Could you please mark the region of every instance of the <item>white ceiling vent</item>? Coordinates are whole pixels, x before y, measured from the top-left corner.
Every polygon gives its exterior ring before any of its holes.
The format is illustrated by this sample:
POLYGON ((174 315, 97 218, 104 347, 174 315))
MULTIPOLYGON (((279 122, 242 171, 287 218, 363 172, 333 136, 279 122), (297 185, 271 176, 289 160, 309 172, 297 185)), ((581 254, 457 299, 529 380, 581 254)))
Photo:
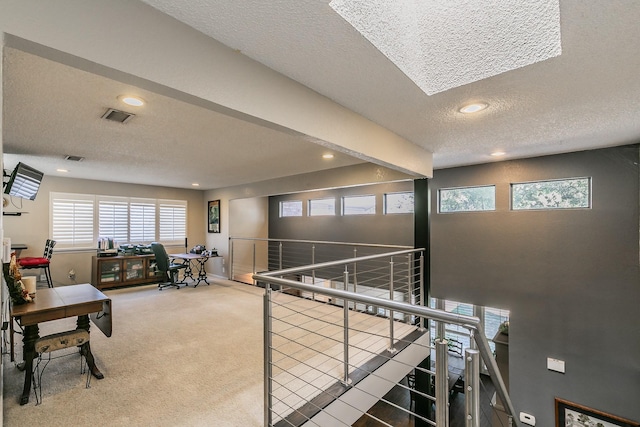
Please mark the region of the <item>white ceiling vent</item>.
POLYGON ((109 108, 102 117, 104 119, 113 121, 121 123, 125 123, 129 121, 135 114, 129 113, 111 108, 109 108))

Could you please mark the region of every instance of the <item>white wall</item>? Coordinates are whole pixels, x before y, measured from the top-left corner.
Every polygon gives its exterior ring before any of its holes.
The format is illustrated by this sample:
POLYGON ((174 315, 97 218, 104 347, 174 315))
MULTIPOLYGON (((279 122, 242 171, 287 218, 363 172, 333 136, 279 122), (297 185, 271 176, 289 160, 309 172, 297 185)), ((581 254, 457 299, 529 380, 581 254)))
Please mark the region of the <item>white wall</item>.
MULTIPOLYGON (((4 216, 4 231, 6 236, 11 238, 13 243, 25 243, 30 249, 23 251, 22 256, 42 256, 45 240, 50 237, 50 192, 61 192, 151 198, 186 200, 188 204, 187 235, 189 242, 204 241, 205 229, 206 224, 203 191, 199 190, 187 190, 164 187, 159 187, 67 178, 45 176, 35 201, 12 198, 21 210, 10 204, 5 210, 23 212, 22 216, 4 216)), ((91 257, 97 252, 93 251, 63 251, 54 249, 51 265, 52 278, 55 284, 74 284, 67 276, 70 269, 76 270, 76 283, 89 283, 91 279, 91 257)), ((184 246, 166 248, 169 252, 184 252, 184 246)))

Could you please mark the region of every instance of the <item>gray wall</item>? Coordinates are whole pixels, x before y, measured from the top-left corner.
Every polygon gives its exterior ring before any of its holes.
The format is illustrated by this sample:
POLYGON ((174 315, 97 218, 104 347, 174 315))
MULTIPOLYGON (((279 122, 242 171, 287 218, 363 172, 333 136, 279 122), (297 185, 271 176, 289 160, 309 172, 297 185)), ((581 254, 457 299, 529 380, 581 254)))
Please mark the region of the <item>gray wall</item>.
POLYGON ((640 420, 640 351, 639 194, 639 146, 630 146, 435 171, 431 184, 432 193, 431 238, 431 290, 433 296, 511 310, 510 337, 510 391, 516 410, 534 414, 539 426, 554 426, 554 396, 635 420, 640 420), (509 210, 510 183, 546 179, 592 176, 593 209, 575 210, 513 212, 509 210), (496 212, 448 214, 438 214, 436 208, 438 188, 496 184, 496 212), (566 374, 546 370, 547 356, 566 361, 566 374))
POLYGON ((396 182, 328 190, 306 192, 270 197, 269 206, 269 237, 277 239, 293 239, 382 244, 413 246, 413 215, 407 214, 384 215, 382 211, 384 193, 408 191, 413 191, 413 181, 408 181, 396 182), (344 216, 340 215, 340 199, 344 196, 365 195, 376 194, 377 210, 375 215, 364 215, 344 216), (336 197, 336 216, 319 216, 311 217, 307 216, 307 200, 319 198, 336 197), (285 200, 303 200, 303 217, 297 217, 279 218, 279 202, 285 200))

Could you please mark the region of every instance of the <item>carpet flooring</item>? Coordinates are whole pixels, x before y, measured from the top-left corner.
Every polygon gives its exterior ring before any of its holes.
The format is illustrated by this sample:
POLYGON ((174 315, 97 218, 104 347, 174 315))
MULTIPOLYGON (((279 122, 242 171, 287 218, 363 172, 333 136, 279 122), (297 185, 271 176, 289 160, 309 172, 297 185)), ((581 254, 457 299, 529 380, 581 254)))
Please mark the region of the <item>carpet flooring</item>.
MULTIPOLYGON (((211 285, 159 291, 155 285, 104 291, 113 301, 113 336, 107 339, 93 324, 91 330, 91 346, 98 366, 106 377, 102 380, 92 379, 90 389, 85 389, 85 376, 80 374, 80 355, 74 352, 67 357, 52 360, 43 375, 43 403, 37 406, 33 392, 28 405, 18 405, 24 376, 9 359, 9 354, 3 355, 4 380, 3 425, 11 427, 40 425, 55 426, 263 426, 263 362, 262 301, 263 289, 224 280, 213 280, 211 285)), ((41 325, 41 335, 75 328, 75 319, 65 319, 41 325)), ((16 335, 17 360, 21 360, 21 335, 16 335)))

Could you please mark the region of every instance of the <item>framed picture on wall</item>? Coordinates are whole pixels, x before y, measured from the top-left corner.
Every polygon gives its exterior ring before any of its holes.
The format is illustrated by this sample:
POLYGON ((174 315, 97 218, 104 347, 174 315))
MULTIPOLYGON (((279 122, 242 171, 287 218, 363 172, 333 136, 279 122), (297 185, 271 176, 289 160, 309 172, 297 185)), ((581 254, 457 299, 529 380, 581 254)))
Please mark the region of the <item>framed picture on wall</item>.
POLYGON ((558 398, 555 398, 556 427, 640 427, 640 423, 629 420, 594 409, 558 398))
POLYGON ((220 233, 220 200, 208 201, 208 233, 220 233))

